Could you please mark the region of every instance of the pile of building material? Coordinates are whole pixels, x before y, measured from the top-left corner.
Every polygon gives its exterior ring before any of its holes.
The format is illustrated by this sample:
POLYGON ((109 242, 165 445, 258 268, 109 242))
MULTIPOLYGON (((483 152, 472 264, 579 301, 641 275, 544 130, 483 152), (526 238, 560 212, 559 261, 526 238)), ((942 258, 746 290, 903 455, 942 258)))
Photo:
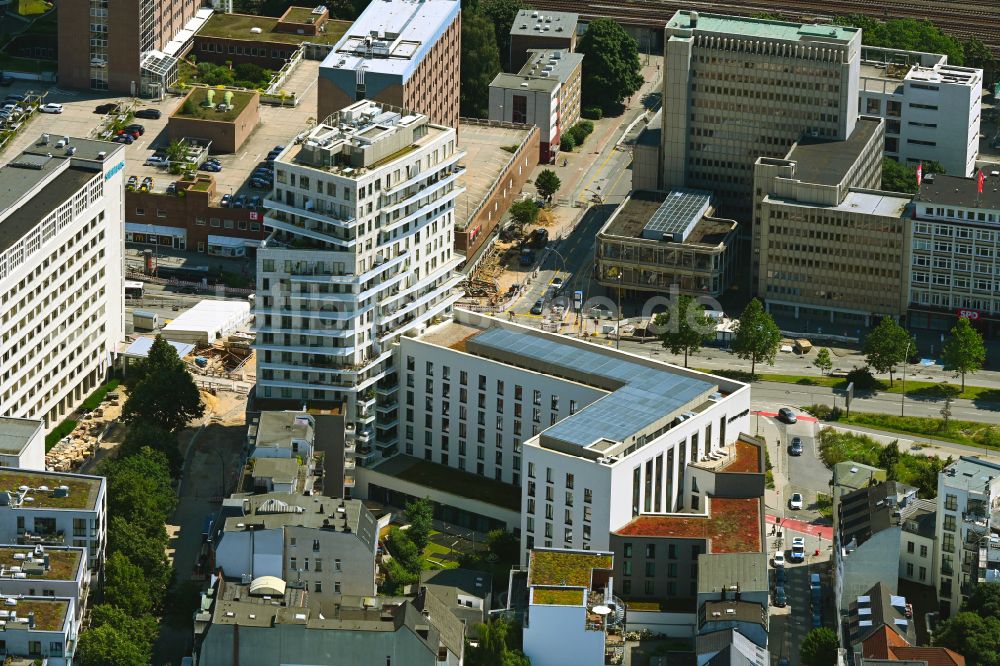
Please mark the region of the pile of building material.
POLYGON ((505 269, 504 265, 501 261, 501 254, 495 246, 489 249, 472 274, 465 282, 465 291, 468 296, 487 299, 491 305, 498 302, 500 293, 499 280, 505 269))

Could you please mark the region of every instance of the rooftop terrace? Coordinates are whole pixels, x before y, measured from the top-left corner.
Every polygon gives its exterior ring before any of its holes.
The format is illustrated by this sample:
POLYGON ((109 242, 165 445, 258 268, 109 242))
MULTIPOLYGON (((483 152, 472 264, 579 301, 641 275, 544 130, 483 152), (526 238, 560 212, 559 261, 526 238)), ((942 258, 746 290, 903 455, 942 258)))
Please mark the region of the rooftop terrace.
POLYGON ((3 505, 3 492, 9 493, 7 506, 26 509, 39 508, 95 510, 103 481, 102 477, 52 473, 3 467, 0 471, 0 509, 3 505), (58 490, 60 486, 64 486, 69 490, 64 494, 58 490))
POLYGON ((325 31, 315 36, 274 31, 278 23, 278 18, 261 16, 215 12, 197 34, 201 36, 256 41, 264 41, 294 44, 309 42, 328 44, 336 43, 352 24, 348 21, 329 20, 325 24, 325 31), (260 32, 253 32, 253 28, 258 28, 260 32))
POLYGON ((760 449, 754 445, 739 438, 735 443, 735 455, 729 462, 721 467, 719 471, 730 473, 761 473, 760 464, 760 449))
POLYGON ((226 122, 232 122, 240 115, 256 94, 240 91, 216 90, 212 88, 213 98, 213 106, 206 106, 210 89, 206 87, 198 87, 191 90, 189 94, 173 113, 171 117, 188 118, 226 122), (232 92, 231 101, 232 108, 224 111, 216 110, 218 105, 224 103, 227 92, 232 92))
POLYGON ((734 499, 730 498, 709 498, 709 515, 640 515, 614 533, 623 536, 662 538, 683 538, 708 540, 711 544, 709 553, 728 553, 761 552, 761 519, 759 498, 734 499))
POLYGON ((577 551, 542 550, 532 550, 530 556, 528 586, 580 587, 590 588, 593 574, 594 569, 611 570, 614 556, 604 553, 589 553, 577 551))
POLYGON ((15 573, 24 574, 24 578, 35 580, 74 580, 80 568, 80 564, 85 551, 81 548, 44 548, 43 553, 48 556, 49 568, 40 573, 32 565, 37 563, 33 560, 43 560, 43 556, 36 556, 33 548, 25 546, 2 545, 0 549, 0 580, 7 577, 14 577, 15 573))

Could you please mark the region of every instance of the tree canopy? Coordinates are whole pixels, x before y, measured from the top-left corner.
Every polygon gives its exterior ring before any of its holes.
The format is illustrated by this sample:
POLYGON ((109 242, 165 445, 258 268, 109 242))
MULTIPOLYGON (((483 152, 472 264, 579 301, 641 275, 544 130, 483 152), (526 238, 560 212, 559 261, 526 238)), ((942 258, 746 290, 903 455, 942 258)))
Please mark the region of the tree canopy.
POLYGON ((477 5, 476 10, 490 21, 494 28, 496 45, 499 52, 499 59, 505 68, 509 68, 511 60, 510 55, 510 32, 515 18, 519 10, 529 7, 520 0, 479 0, 477 5))
MULTIPOLYGON (((903 164, 889 157, 884 157, 882 167, 882 180, 881 189, 888 191, 904 193, 915 194, 918 190, 916 179, 916 167, 903 164)), ((938 161, 929 160, 922 163, 922 172, 924 176, 931 174, 945 174, 946 170, 938 161)))
POLYGON ((78 653, 79 663, 83 666, 149 666, 151 659, 150 650, 144 650, 142 644, 126 630, 110 624, 104 624, 100 626, 90 628, 80 633, 78 644, 78 653))
POLYGON ((688 368, 688 356, 698 351, 706 341, 712 339, 713 326, 711 320, 705 315, 702 307, 689 296, 681 294, 671 308, 656 317, 655 321, 662 346, 674 354, 684 353, 684 366, 688 368))
POLYGON ((428 546, 433 519, 433 505, 429 499, 421 498, 407 504, 405 509, 407 520, 410 525, 407 533, 410 539, 420 553, 428 546))
POLYGON ((942 623, 933 636, 933 645, 949 648, 964 656, 968 666, 1000 666, 1000 619, 993 616, 982 616, 973 612, 961 612, 942 623))
POLYGON ((824 374, 832 368, 833 364, 830 354, 829 348, 821 348, 813 362, 813 365, 821 370, 824 374))
POLYGON ((756 362, 764 362, 773 365, 775 357, 780 346, 781 335, 780 330, 772 317, 764 309, 760 301, 755 298, 747 305, 736 324, 736 332, 732 343, 733 350, 739 358, 751 360, 751 374, 755 373, 756 362))
POLYGON ((470 666, 530 666, 530 660, 518 650, 511 649, 511 643, 514 636, 520 629, 500 616, 487 624, 480 624, 475 627, 480 639, 479 644, 476 648, 469 647, 466 652, 466 663, 470 666))
POLYGON ((501 70, 494 26, 486 16, 475 11, 464 11, 461 24, 461 60, 460 111, 463 116, 468 117, 485 118, 489 116, 489 85, 501 70))
POLYGON ((538 194, 545 199, 548 200, 557 192, 561 185, 561 180, 552 169, 544 169, 537 177, 535 183, 538 194))
POLYGON ((800 660, 804 666, 834 666, 837 662, 837 654, 839 643, 836 635, 830 628, 820 627, 811 630, 802 641, 800 652, 800 660))
POLYGON ((189 421, 203 415, 204 407, 197 386, 173 347, 158 335, 154 342, 146 359, 136 365, 128 380, 130 393, 122 409, 122 421, 130 425, 137 423, 155 426, 165 431, 176 433, 186 426, 189 421))
POLYGON ((892 386, 895 366, 906 361, 909 353, 916 351, 916 342, 912 335, 899 325, 893 318, 886 316, 880 322, 876 328, 869 333, 864 342, 862 351, 866 356, 866 362, 877 372, 890 374, 890 386, 892 386))
POLYGON ((105 565, 105 576, 106 580, 103 590, 105 602, 117 607, 132 616, 139 617, 149 613, 153 610, 149 585, 142 568, 134 564, 121 552, 114 552, 107 559, 105 565))
POLYGON ((639 90, 643 82, 637 42, 614 20, 604 18, 591 21, 576 50, 584 55, 582 85, 582 95, 585 104, 606 108, 613 104, 619 104, 639 90))
POLYGON ((981 369, 985 363, 986 353, 982 335, 972 326, 968 318, 960 317, 957 323, 951 330, 950 336, 942 350, 942 358, 945 369, 956 372, 961 378, 961 389, 965 391, 965 379, 966 373, 974 373, 981 369))

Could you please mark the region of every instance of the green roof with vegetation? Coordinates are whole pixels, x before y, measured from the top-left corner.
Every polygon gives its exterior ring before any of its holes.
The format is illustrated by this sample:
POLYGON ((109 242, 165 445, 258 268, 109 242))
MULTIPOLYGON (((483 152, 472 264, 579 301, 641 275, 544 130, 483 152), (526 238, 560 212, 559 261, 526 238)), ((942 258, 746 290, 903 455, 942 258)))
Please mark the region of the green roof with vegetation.
POLYGON ((531 553, 529 568, 529 585, 548 585, 574 587, 590 587, 593 569, 612 569, 612 555, 558 551, 536 550, 531 553))
MULTIPOLYGON (((45 548, 45 553, 49 558, 49 570, 42 574, 27 574, 27 578, 32 579, 59 580, 71 580, 75 579, 84 551, 80 549, 45 548)), ((24 554, 30 559, 33 555, 33 548, 29 546, 11 546, 0 546, 0 565, 8 571, 14 566, 24 567, 25 559, 15 559, 15 554, 24 554)))
POLYGON ((24 502, 23 507, 65 509, 95 509, 102 479, 98 477, 65 476, 12 468, 2 468, 0 472, 0 492, 7 491, 13 495, 18 494, 22 485, 30 488, 25 495, 33 500, 24 502), (54 490, 63 484, 70 489, 66 497, 54 497, 54 490), (44 491, 38 489, 44 485, 50 490, 44 491))
POLYGON ((243 111, 256 93, 251 93, 239 91, 229 91, 222 89, 214 89, 213 107, 206 106, 209 88, 203 87, 193 88, 189 95, 173 114, 173 117, 226 122, 233 122, 243 111), (232 108, 225 111, 217 111, 215 106, 224 102, 226 92, 232 92, 232 108))
POLYGON ((553 605, 582 606, 584 601, 584 589, 578 589, 556 588, 546 587, 537 587, 533 590, 532 603, 543 605, 553 605))
POLYGON ((22 598, 17 600, 17 605, 7 608, 17 612, 18 617, 29 617, 29 614, 33 614, 35 622, 35 631, 58 631, 63 628, 69 606, 69 602, 65 600, 47 599, 26 599, 22 598))
POLYGON ((312 14, 312 9, 305 7, 290 7, 287 12, 283 17, 284 22, 292 23, 309 24, 314 23, 314 17, 318 19, 318 15, 312 14))
POLYGON ((215 13, 198 32, 198 36, 234 39, 262 42, 275 42, 293 44, 299 44, 306 42, 333 44, 337 42, 350 26, 352 22, 331 20, 325 23, 325 31, 317 35, 303 35, 291 33, 275 32, 274 28, 279 23, 278 18, 252 15, 215 13), (260 33, 251 32, 251 28, 260 28, 260 33))

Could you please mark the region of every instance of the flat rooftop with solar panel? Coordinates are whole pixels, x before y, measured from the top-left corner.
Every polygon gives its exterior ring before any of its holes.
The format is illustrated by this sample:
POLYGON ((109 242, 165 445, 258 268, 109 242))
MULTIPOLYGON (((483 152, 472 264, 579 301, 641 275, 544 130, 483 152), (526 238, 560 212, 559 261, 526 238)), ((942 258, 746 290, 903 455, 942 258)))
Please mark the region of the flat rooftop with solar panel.
MULTIPOLYGON (((555 547, 600 549, 608 546, 609 531, 632 519, 633 473, 639 471, 636 490, 661 512, 683 504, 690 496, 682 482, 687 464, 735 456, 735 442, 749 419, 750 389, 746 384, 657 361, 568 335, 547 332, 456 308, 451 317, 414 336, 401 338, 398 349, 401 400, 405 400, 396 440, 378 439, 377 448, 394 447, 401 455, 359 472, 359 484, 367 487, 371 499, 391 500, 391 494, 372 495, 372 486, 413 495, 414 477, 394 474, 406 456, 423 465, 451 469, 452 474, 424 474, 420 497, 428 490, 436 503, 474 509, 482 529, 519 527, 530 532, 524 518, 537 516, 533 504, 546 495, 542 485, 553 481, 559 488, 556 514, 562 519, 565 508, 592 531, 556 529, 555 547), (521 499, 519 513, 513 510, 500 488, 521 499), (477 476, 490 485, 491 493, 475 493, 477 476), (576 488, 578 503, 564 497, 564 490, 576 488), (593 522, 584 522, 584 508, 593 509, 593 522)), ((536 546, 547 546, 539 536, 536 546)))
POLYGON ((737 223, 732 220, 714 217, 715 208, 711 192, 701 190, 678 188, 668 192, 640 190, 629 195, 613 214, 598 234, 596 265, 598 280, 602 286, 642 291, 666 291, 675 283, 683 294, 720 296, 729 286, 735 277, 734 251, 737 223))

